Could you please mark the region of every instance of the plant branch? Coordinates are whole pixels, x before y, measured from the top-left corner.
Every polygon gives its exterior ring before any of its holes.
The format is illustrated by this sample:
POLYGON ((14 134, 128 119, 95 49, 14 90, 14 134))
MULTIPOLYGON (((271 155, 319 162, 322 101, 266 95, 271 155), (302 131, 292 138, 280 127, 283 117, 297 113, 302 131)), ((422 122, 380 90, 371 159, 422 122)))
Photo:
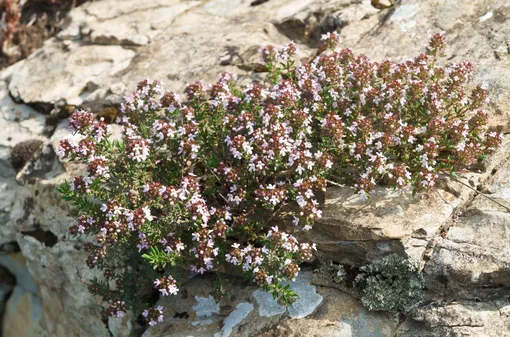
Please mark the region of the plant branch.
POLYGON ((507 206, 497 201, 493 198, 484 193, 479 191, 465 183, 461 181, 453 176, 449 176, 451 179, 470 189, 476 193, 484 197, 498 205, 504 208, 508 211, 510 211, 510 207, 507 206))

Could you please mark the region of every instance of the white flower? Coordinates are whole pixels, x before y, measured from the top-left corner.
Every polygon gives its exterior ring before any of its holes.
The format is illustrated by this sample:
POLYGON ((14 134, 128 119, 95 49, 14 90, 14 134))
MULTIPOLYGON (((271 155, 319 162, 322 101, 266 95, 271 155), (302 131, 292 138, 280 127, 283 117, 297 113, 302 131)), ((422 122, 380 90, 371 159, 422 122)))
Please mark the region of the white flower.
POLYGON ((295 226, 297 226, 299 223, 299 218, 294 216, 293 219, 293 221, 292 221, 295 226))
POLYGON ((153 221, 153 216, 151 214, 150 208, 147 206, 143 207, 142 209, 144 213, 145 218, 149 221, 153 221))
POLYGON ((65 156, 66 152, 64 148, 59 145, 56 150, 56 154, 57 154, 59 158, 63 158, 65 156))
POLYGON ((307 203, 305 199, 302 195, 298 195, 296 199, 296 201, 301 208, 304 208, 305 207, 307 203))

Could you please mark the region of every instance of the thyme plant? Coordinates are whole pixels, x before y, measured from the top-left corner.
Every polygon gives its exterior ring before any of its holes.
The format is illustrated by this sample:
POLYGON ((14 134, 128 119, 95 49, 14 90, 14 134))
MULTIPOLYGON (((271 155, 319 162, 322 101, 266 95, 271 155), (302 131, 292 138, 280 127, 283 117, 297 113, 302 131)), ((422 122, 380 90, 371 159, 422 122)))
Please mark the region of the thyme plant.
POLYGON ((487 100, 486 90, 480 85, 469 93, 465 86, 472 79, 473 67, 469 62, 444 66, 440 60, 445 48, 444 35, 434 35, 424 53, 402 63, 389 61, 375 62, 348 49, 336 50, 338 35, 331 33, 323 36, 325 47, 322 53, 301 64, 295 61, 296 45, 291 43, 279 49, 268 45, 260 50, 268 72, 267 83, 254 83, 245 87, 237 87, 234 75, 224 73, 210 86, 197 81, 186 86, 184 102, 176 93, 165 92, 161 82, 145 80, 123 101, 117 123, 122 126, 121 140, 111 140, 109 125, 91 113, 79 109, 69 119, 70 130, 82 136, 79 141, 62 140, 57 150, 61 157, 87 164, 87 174, 62 185, 59 190, 76 207, 78 223, 71 227, 71 234, 89 234, 87 265, 103 272, 103 277, 90 280, 89 290, 108 301, 105 315, 122 316, 128 308, 142 314, 152 326, 163 319, 163 309, 150 307, 152 291, 164 296, 176 295, 188 271, 198 273, 213 272, 226 265, 237 268, 252 281, 285 303, 291 303, 296 295, 280 282, 297 277, 300 263, 312 259, 316 244, 296 240, 293 231, 309 230, 322 214, 316 193, 325 190, 329 180, 354 186, 359 196, 366 199, 377 184, 395 188, 422 191, 432 188, 439 173, 465 169, 498 146, 502 137, 497 132, 486 132, 487 114, 483 107, 487 100))

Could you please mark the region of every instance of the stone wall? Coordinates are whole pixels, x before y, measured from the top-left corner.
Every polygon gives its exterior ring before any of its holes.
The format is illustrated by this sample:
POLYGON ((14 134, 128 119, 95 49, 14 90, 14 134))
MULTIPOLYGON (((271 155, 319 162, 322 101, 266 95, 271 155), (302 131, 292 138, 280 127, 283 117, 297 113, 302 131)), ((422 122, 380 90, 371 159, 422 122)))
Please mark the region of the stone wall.
POLYGON ((429 34, 445 30, 449 44, 447 52, 449 62, 472 61, 476 68, 475 82, 486 82, 491 97, 490 124, 507 134, 510 101, 510 4, 507 0, 402 0, 387 8, 376 9, 369 0, 273 0, 256 2, 241 0, 123 0, 103 0, 89 2, 71 11, 69 26, 29 57, 0 72, 0 298, 4 337, 125 336, 373 336, 499 336, 510 335, 510 304, 508 298, 510 282, 510 214, 510 173, 508 135, 501 149, 475 172, 461 175, 460 182, 445 178, 434 192, 415 196, 378 189, 368 203, 360 201, 350 188, 329 188, 323 218, 308 235, 319 246, 320 259, 354 265, 373 261, 390 252, 401 254, 420 264, 425 274, 428 301, 408 317, 366 311, 356 299, 307 270, 291 285, 302 297, 290 308, 281 307, 266 294, 235 279, 228 297, 217 304, 209 297, 211 282, 207 277, 190 279, 172 302, 164 300, 166 321, 144 332, 129 319, 100 321, 100 299, 90 296, 83 282, 92 275, 84 263, 83 241, 69 238, 67 230, 72 221, 66 204, 59 200, 55 187, 81 168, 59 161, 53 152, 57 141, 67 135, 65 116, 77 106, 113 114, 125 92, 131 91, 141 78, 161 79, 169 90, 181 92, 185 84, 196 80, 213 81, 221 71, 235 72, 243 83, 261 77, 257 51, 261 44, 282 44, 293 38, 299 45, 302 56, 312 55, 321 34, 336 29, 342 37, 342 45, 376 59, 389 58, 400 60, 421 52, 429 34), (504 206, 498 205, 473 190, 481 191, 504 206), (13 157, 21 160, 13 168, 13 157))

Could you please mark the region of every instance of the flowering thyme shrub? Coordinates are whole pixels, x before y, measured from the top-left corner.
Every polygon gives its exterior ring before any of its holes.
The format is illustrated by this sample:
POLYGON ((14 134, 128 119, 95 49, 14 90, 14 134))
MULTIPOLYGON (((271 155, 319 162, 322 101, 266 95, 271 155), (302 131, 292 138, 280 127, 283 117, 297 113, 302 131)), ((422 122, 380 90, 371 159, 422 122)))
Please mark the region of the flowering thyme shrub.
POLYGON ((493 151, 500 142, 499 133, 483 133, 488 114, 481 108, 487 99, 485 90, 478 85, 469 95, 463 86, 471 79, 473 69, 469 62, 443 67, 437 61, 444 49, 444 36, 434 35, 426 52, 404 63, 374 62, 364 55, 354 55, 350 49, 335 51, 338 35, 326 34, 324 53, 299 66, 293 61, 297 46, 291 43, 278 50, 271 46, 261 49, 271 83, 237 87, 233 75, 223 73, 215 84, 207 86, 199 82, 190 84, 185 91, 187 101, 181 102, 176 94, 165 91, 158 81, 143 81, 122 105, 122 115, 117 122, 123 127, 121 140, 109 140, 109 126, 89 112, 77 111, 69 119, 70 130, 83 136, 77 144, 63 139, 57 151, 60 156, 88 164, 87 174, 59 187, 65 199, 72 201, 78 210, 78 224, 71 228, 72 234, 96 235, 86 246, 89 252, 88 265, 103 271, 105 280, 93 279, 88 287, 92 293, 102 295, 109 303, 106 314, 120 316, 129 308, 139 312, 153 325, 162 320, 162 308, 147 308, 152 290, 169 297, 178 293, 183 269, 199 273, 217 270, 220 265, 230 265, 240 269, 254 282, 288 304, 296 294, 281 285, 281 281, 297 277, 300 263, 311 259, 315 244, 297 241, 291 231, 308 229, 322 216, 316 193, 325 190, 328 180, 351 184, 365 198, 377 183, 399 188, 430 189, 440 172, 466 168, 481 156, 493 151))

